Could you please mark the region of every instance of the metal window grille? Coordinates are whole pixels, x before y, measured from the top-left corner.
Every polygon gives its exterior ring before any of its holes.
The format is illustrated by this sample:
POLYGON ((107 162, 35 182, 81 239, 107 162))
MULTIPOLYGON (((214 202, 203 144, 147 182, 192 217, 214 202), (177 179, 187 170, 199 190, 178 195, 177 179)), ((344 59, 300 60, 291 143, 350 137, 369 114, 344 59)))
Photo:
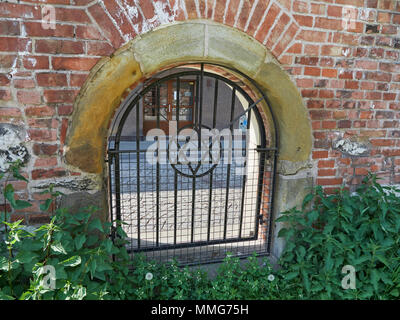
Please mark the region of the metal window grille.
POLYGON ((175 259, 182 265, 188 265, 221 261, 229 253, 234 256, 247 257, 255 252, 260 255, 269 254, 272 216, 272 205, 275 170, 276 147, 268 145, 263 120, 255 102, 238 83, 211 72, 206 72, 202 63, 200 70, 177 72, 153 81, 132 99, 119 122, 115 138, 110 141, 108 153, 110 206, 111 218, 114 224, 123 222, 122 226, 128 236, 127 250, 132 253, 143 252, 148 258, 163 261, 175 259), (176 124, 175 136, 170 130, 165 136, 144 135, 146 112, 152 116, 154 129, 161 129, 172 121, 171 113, 176 124), (236 140, 232 143, 225 135, 215 142, 213 136, 205 137, 201 129, 236 130, 236 140), (187 144, 194 143, 191 153, 195 160, 181 161, 177 153, 187 144), (190 90, 193 99, 184 104, 183 95, 189 96, 189 91, 181 91, 184 81, 194 84, 190 90), (173 104, 163 115, 163 102, 169 95, 173 104), (197 133, 197 140, 192 141, 184 132, 187 128, 197 133), (201 141, 205 141, 209 149, 203 152, 201 141), (123 140, 124 130, 129 132, 130 139, 123 140), (191 109, 191 118, 187 112, 179 112, 182 108, 191 109), (150 100, 151 112, 145 111, 150 100), (172 94, 163 89, 173 87, 172 94), (171 152, 171 145, 175 145, 175 153, 171 152), (149 162, 149 157, 153 159, 165 160, 149 162))

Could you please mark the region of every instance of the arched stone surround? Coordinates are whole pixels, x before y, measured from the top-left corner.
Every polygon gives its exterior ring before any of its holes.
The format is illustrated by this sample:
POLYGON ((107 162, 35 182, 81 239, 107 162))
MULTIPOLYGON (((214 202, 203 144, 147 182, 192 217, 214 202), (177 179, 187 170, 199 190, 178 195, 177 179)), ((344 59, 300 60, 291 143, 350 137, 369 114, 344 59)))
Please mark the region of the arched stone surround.
MULTIPOLYGON (((75 102, 74 111, 69 126, 64 152, 66 165, 96 181, 102 202, 106 203, 106 183, 107 172, 105 164, 106 144, 110 124, 123 96, 127 90, 158 71, 180 63, 195 62, 215 63, 236 69, 253 80, 267 98, 273 115, 270 115, 266 104, 264 110, 267 117, 274 116, 279 140, 278 172, 275 193, 275 217, 283 210, 299 204, 312 183, 309 162, 312 145, 311 129, 307 111, 298 90, 273 56, 262 44, 246 34, 236 29, 206 20, 194 20, 187 22, 178 22, 157 28, 145 34, 138 36, 118 50, 110 57, 101 59, 91 72, 75 102)), ((273 242, 273 254, 279 255, 283 244, 277 238, 273 242)), ((274 239, 280 226, 275 226, 274 239)))

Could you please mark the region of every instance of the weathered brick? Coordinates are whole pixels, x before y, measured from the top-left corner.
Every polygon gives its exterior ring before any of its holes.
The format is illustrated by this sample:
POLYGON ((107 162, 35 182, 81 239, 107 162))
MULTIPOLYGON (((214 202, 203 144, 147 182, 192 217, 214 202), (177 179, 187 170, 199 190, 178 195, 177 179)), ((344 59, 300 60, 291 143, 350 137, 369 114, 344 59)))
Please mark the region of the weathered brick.
POLYGON ((43 214, 36 213, 38 214, 31 214, 28 216, 29 222, 29 224, 35 225, 36 224, 42 224, 49 223, 51 219, 50 214, 43 214))
POLYGON ((24 22, 24 24, 25 30, 27 35, 31 37, 52 37, 73 38, 74 36, 74 27, 73 25, 63 24, 56 24, 54 30, 53 28, 45 29, 43 27, 41 23, 39 22, 24 22))
POLYGON ((103 9, 100 4, 95 4, 88 9, 89 12, 95 20, 100 27, 101 31, 108 40, 113 44, 114 48, 119 48, 124 42, 123 38, 111 20, 108 16, 103 9))
POLYGON ((71 57, 54 57, 52 60, 52 65, 54 70, 71 70, 84 71, 88 71, 97 63, 98 59, 96 58, 71 57))
POLYGON ((38 169, 32 170, 32 180, 45 179, 57 177, 61 177, 66 175, 66 173, 65 169, 61 168, 56 168, 52 169, 47 169, 49 170, 43 169, 38 169))
POLYGON ((45 117, 52 116, 55 114, 55 110, 54 107, 46 106, 30 106, 25 108, 25 114, 29 117, 45 117))
POLYGON ((69 103, 74 102, 74 99, 77 94, 77 91, 73 90, 45 90, 44 93, 44 100, 49 103, 69 103))
POLYGON ((23 104, 40 104, 41 102, 41 96, 40 92, 34 91, 24 91, 21 90, 17 91, 17 101, 23 104))
POLYGON ((105 39, 102 35, 100 31, 95 26, 91 25, 87 25, 83 26, 79 25, 77 26, 76 27, 76 38, 80 39, 99 40, 103 40, 105 39))
POLYGON ((68 116, 72 114, 73 110, 73 106, 71 105, 62 105, 57 107, 58 113, 61 116, 68 116))
POLYGON ((45 56, 24 56, 23 60, 23 64, 26 69, 49 69, 49 57, 45 56))
POLYGON ((103 56, 107 56, 111 55, 114 51, 114 49, 111 45, 106 42, 88 42, 87 45, 87 54, 90 55, 103 56))
POLYGON ((255 3, 255 0, 254 0, 243 1, 243 5, 238 18, 237 24, 237 28, 244 30, 244 29, 249 18, 250 14, 252 8, 255 3))
POLYGON ((3 2, 2 3, 0 7, 0 17, 14 18, 23 19, 27 19, 25 20, 32 19, 37 20, 41 19, 41 8, 38 6, 34 6, 22 4, 19 4, 3 2))
POLYGON ((29 117, 28 122, 29 127, 34 128, 46 128, 50 129, 53 128, 53 129, 58 127, 58 120, 56 119, 48 118, 42 119, 44 118, 37 119, 39 118, 30 118, 29 117))
POLYGON ((60 73, 49 73, 45 72, 47 73, 37 73, 36 76, 37 82, 39 86, 46 87, 62 87, 67 86, 67 78, 66 74, 60 73))
POLYGON ((42 143, 43 144, 37 144, 37 143, 33 145, 33 151, 35 155, 42 156, 51 156, 56 154, 59 149, 59 146, 57 145, 46 144, 42 143))
POLYGON ((0 51, 7 52, 30 52, 32 49, 32 42, 30 39, 24 38, 4 37, 0 37, 0 51))
POLYGON ((258 31, 255 35, 255 37, 258 41, 263 42, 266 36, 273 24, 275 20, 280 12, 280 8, 274 3, 273 3, 270 8, 263 22, 258 31))
POLYGON ((35 160, 34 167, 38 168, 39 167, 52 167, 57 166, 58 162, 57 158, 53 157, 54 158, 40 158, 35 160))
POLYGON ((84 10, 80 9, 71 8, 55 7, 55 13, 56 19, 57 21, 70 22, 76 22, 86 24, 86 23, 90 23, 90 19, 84 10))
POLYGON ((317 184, 320 185, 328 186, 331 185, 341 185, 343 182, 343 178, 317 178, 317 184))
MULTIPOLYGON (((248 34, 253 35, 262 19, 263 15, 269 4, 270 0, 266 0, 264 1, 258 1, 257 5, 255 9, 251 18, 251 20, 247 29, 248 34)), ((225 0, 222 0, 221 2, 225 2, 225 0)), ((220 2, 218 0, 217 3, 220 2)))
POLYGON ((13 84, 14 88, 27 89, 35 88, 36 85, 33 79, 15 79, 13 82, 13 84))
POLYGON ((73 72, 70 76, 70 85, 73 87, 81 87, 84 83, 87 78, 88 75, 86 74, 73 74, 73 72))
POLYGON ((60 54, 58 53, 67 54, 80 54, 84 53, 84 43, 80 41, 58 40, 45 40, 39 39, 35 41, 35 50, 37 53, 41 53, 60 54))
POLYGON ((0 35, 12 36, 16 36, 20 35, 20 25, 19 21, 7 20, 0 20, 0 35))
POLYGON ((53 129, 29 129, 28 132, 30 138, 34 141, 39 141, 43 142, 56 141, 57 139, 57 131, 53 129))

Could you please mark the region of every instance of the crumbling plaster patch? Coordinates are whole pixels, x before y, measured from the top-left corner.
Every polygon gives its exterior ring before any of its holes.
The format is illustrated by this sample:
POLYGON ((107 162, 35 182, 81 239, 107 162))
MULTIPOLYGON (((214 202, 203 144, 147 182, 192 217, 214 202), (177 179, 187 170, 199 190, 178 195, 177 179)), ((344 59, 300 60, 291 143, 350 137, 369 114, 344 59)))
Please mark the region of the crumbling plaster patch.
POLYGON ((10 124, 0 124, 0 172, 6 172, 10 166, 10 163, 18 161, 18 160, 25 164, 28 161, 29 157, 28 151, 24 144, 26 142, 27 138, 25 131, 22 127, 20 127, 10 124))

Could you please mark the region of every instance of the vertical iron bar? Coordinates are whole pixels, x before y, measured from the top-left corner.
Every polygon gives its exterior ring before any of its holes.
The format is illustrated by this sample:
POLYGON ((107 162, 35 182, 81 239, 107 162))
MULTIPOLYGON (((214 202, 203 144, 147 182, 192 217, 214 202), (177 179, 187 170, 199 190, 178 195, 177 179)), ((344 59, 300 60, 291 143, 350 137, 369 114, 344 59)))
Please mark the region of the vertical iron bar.
POLYGON ((276 176, 277 172, 276 168, 276 164, 278 160, 278 153, 275 149, 273 152, 274 154, 273 159, 273 167, 272 174, 271 189, 269 194, 270 198, 269 215, 269 220, 267 241, 267 252, 270 253, 271 245, 272 231, 271 233, 272 227, 271 229, 273 219, 274 207, 274 201, 276 181, 276 176))
POLYGON ((259 228, 260 214, 261 203, 263 190, 264 172, 265 160, 266 152, 268 151, 262 150, 260 152, 259 166, 259 170, 260 170, 258 179, 257 188, 257 200, 256 204, 255 221, 255 239, 258 239, 259 228))
MULTIPOLYGON (((193 173, 192 184, 192 202, 191 223, 191 240, 192 244, 194 240, 194 227, 195 207, 195 194, 196 178, 195 173, 193 173)), ((197 76, 196 79, 196 92, 195 119, 195 127, 197 128, 198 123, 199 107, 199 76, 197 76)))
POLYGON ((108 182, 109 198, 110 218, 110 222, 114 227, 114 221, 113 202, 112 196, 113 194, 112 175, 112 174, 113 154, 109 152, 107 161, 108 163, 108 182))
POLYGON ((195 115, 194 122, 196 128, 198 123, 199 105, 199 76, 196 76, 196 80, 195 97, 195 115))
MULTIPOLYGON (((178 190, 177 192, 178 186, 177 172, 178 171, 174 170, 174 244, 178 243, 177 242, 177 202, 178 190)), ((179 116, 180 96, 180 79, 181 78, 177 77, 177 82, 176 86, 177 90, 176 103, 176 121, 177 125, 176 126, 177 130, 176 134, 178 134, 179 130, 179 116)), ((176 137, 176 142, 178 145, 178 137, 176 137)), ((177 145, 177 150, 179 150, 178 147, 177 145)))
MULTIPOLYGON (((207 237, 207 241, 210 241, 211 220, 212 200, 213 180, 213 171, 210 172, 209 193, 208 214, 208 224, 207 237)), ((214 96, 213 117, 212 128, 213 130, 216 126, 217 103, 218 99, 218 80, 219 79, 215 78, 214 96)))
MULTIPOLYGON (((157 137, 157 153, 156 174, 156 246, 159 246, 159 233, 160 203, 160 166, 159 162, 160 152, 160 144, 159 137, 157 137)), ((157 128, 160 129, 160 87, 158 83, 156 87, 157 111, 158 109, 157 116, 157 128)))
POLYGON ((191 225, 191 243, 195 242, 194 241, 194 226, 195 208, 195 192, 196 178, 197 177, 193 176, 192 181, 192 208, 191 225))
MULTIPOLYGON (((118 225, 121 220, 121 197, 120 192, 121 194, 120 185, 120 157, 118 152, 116 152, 115 157, 115 164, 114 162, 115 168, 115 178, 114 176, 115 181, 116 199, 116 217, 117 223, 118 225)), ((116 150, 119 151, 119 142, 117 143, 116 141, 115 146, 116 144, 116 150)))
MULTIPOLYGON (((239 238, 241 238, 242 234, 243 216, 244 210, 245 190, 247 179, 247 173, 245 170, 245 174, 243 176, 242 195, 241 200, 242 198, 241 204, 240 217, 239 234, 239 238)), ((248 113, 247 122, 246 140, 245 151, 245 156, 246 156, 244 164, 244 169, 247 170, 249 152, 247 152, 248 150, 247 142, 248 144, 247 138, 250 133, 249 134, 250 127, 251 113, 251 109, 248 113)))
POLYGON ((198 125, 199 133, 198 140, 199 138, 198 147, 200 154, 200 160, 201 158, 201 132, 202 116, 203 98, 203 89, 204 71, 204 65, 202 62, 201 67, 200 79, 200 83, 199 106, 199 118, 198 125))
MULTIPOLYGON (((233 142, 231 138, 231 143, 229 152, 230 156, 228 156, 227 173, 226 195, 225 206, 224 228, 224 234, 223 236, 225 240, 226 238, 227 229, 228 209, 229 192, 230 186, 230 173, 232 157, 232 152, 233 142)), ((231 113, 230 122, 232 122, 234 117, 234 112, 236 93, 236 88, 232 88, 232 92, 231 113)), ((233 123, 230 124, 231 137, 232 137, 233 123)), ((224 143, 225 145, 225 140, 224 143)))
POLYGON ((138 247, 139 249, 141 245, 140 222, 140 143, 139 139, 140 131, 140 123, 139 119, 140 115, 140 105, 139 100, 136 106, 136 164, 137 164, 136 168, 137 172, 136 171, 137 177, 137 187, 136 185, 137 193, 137 229, 138 227, 137 235, 138 247))
MULTIPOLYGON (((201 166, 202 156, 202 149, 201 151, 202 145, 201 137, 202 121, 202 117, 203 97, 203 90, 204 70, 204 65, 205 64, 201 63, 200 80, 199 91, 200 89, 199 98, 199 111, 198 132, 198 152, 197 159, 201 162, 197 164, 196 169, 196 173, 199 166, 201 166)), ((194 225, 194 216, 192 213, 192 241, 193 243, 194 225)), ((193 195, 194 197, 195 182, 195 178, 194 176, 193 182, 194 186, 193 187, 193 195)))
MULTIPOLYGON (((110 236, 113 243, 114 243, 115 239, 115 235, 114 216, 114 212, 112 194, 113 196, 112 177, 112 171, 113 155, 110 153, 108 153, 108 159, 107 157, 108 165, 108 181, 109 201, 110 222, 111 224, 111 232, 110 236)), ((115 255, 114 253, 112 256, 112 260, 114 261, 116 260, 115 255)))

